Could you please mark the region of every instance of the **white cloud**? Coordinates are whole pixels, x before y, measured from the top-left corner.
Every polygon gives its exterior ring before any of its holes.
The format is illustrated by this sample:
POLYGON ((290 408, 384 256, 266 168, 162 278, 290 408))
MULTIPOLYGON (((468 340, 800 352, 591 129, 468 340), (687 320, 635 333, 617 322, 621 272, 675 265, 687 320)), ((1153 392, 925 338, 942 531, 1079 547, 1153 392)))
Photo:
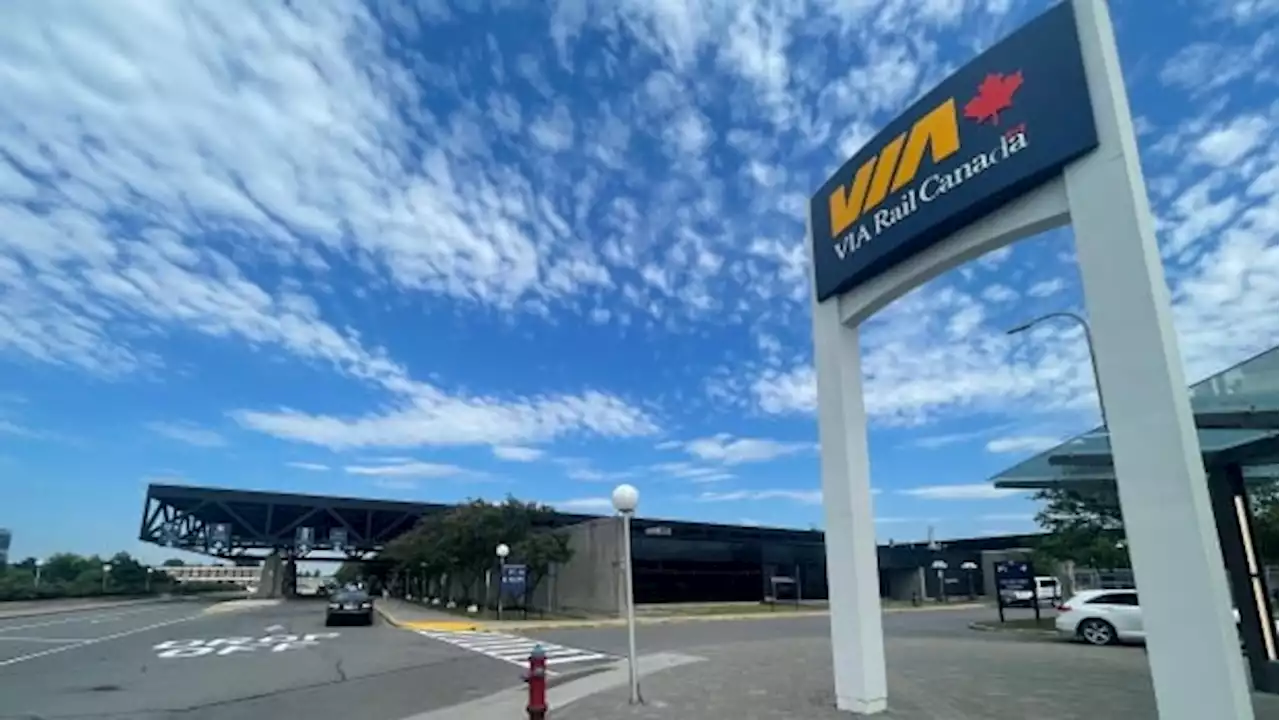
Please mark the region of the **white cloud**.
POLYGON ((569 467, 565 475, 571 479, 586 482, 620 482, 632 479, 636 477, 635 471, 631 470, 603 471, 580 464, 574 464, 569 467))
POLYGON ((991 513, 978 516, 978 521, 987 522, 1033 523, 1035 518, 1034 513, 991 513))
POLYGON ((815 447, 812 442, 792 442, 761 438, 751 438, 735 437, 725 432, 712 436, 691 440, 682 444, 682 450, 700 460, 734 465, 772 460, 781 457, 811 450, 815 447))
POLYGON ((496 458, 503 460, 515 462, 531 462, 541 458, 546 454, 542 449, 517 446, 495 446, 491 448, 492 452, 496 458))
POLYGON ((901 490, 900 493, 921 499, 938 500, 984 500, 1004 498, 1021 493, 1023 491, 997 488, 987 483, 944 485, 923 486, 901 490))
POLYGON ((1030 435, 1026 436, 1011 436, 992 439, 984 446, 988 453, 1035 453, 1049 449, 1062 443, 1064 439, 1045 436, 1039 436, 1030 435))
POLYGON ((319 463, 307 462, 299 462, 295 461, 286 463, 286 466, 291 468, 315 472, 326 472, 331 469, 329 465, 319 463))
POLYGON ((735 476, 719 467, 701 466, 686 462, 669 462, 655 464, 647 468, 652 474, 684 480, 699 484, 713 483, 731 479, 735 476))
POLYGON ((1026 294, 1032 297, 1042 298, 1051 296, 1060 292, 1066 288, 1066 282, 1059 278, 1055 278, 1038 282, 1029 287, 1026 294))
POLYGON ((822 494, 820 490, 770 489, 763 490, 738 490, 719 492, 702 492, 694 498, 699 502, 708 502, 712 503, 727 502, 758 501, 785 500, 810 505, 822 504, 822 494))
POLYGON ((348 418, 319 415, 288 409, 273 412, 239 411, 232 416, 246 427, 284 439, 321 445, 332 449, 498 444, 547 441, 576 430, 614 437, 637 437, 657 432, 657 426, 645 413, 612 396, 594 392, 579 396, 549 397, 501 403, 487 398, 450 397, 433 388, 420 387, 399 409, 384 413, 348 418))
POLYGON ((340 419, 297 411, 242 410, 234 415, 246 427, 287 439, 339 448, 525 442, 577 431, 631 434, 652 432, 653 421, 618 397, 592 392, 503 401, 461 396, 416 381, 381 349, 364 345, 354 331, 328 324, 316 303, 289 281, 270 287, 250 278, 237 263, 246 253, 291 275, 323 277, 334 257, 367 274, 368 283, 504 308, 533 308, 609 281, 590 243, 571 232, 553 203, 526 177, 487 166, 486 149, 470 118, 439 118, 424 111, 411 70, 382 54, 380 30, 364 7, 240 3, 230 10, 124 1, 107 9, 36 5, 8 15, 0 36, 0 66, 10 104, 0 141, 4 186, 0 196, 0 308, 0 352, 113 376, 166 363, 142 337, 188 331, 271 349, 335 369, 396 396, 389 414, 340 419), (421 135, 436 139, 415 165, 389 160, 421 135), (204 231, 219 233, 237 248, 192 240, 204 231))
MULTIPOLYGON (((363 405, 280 407, 276 396, 255 397, 230 414, 241 426, 276 438, 337 449, 484 446, 499 457, 563 439, 647 437, 670 425, 662 403, 686 403, 678 387, 659 400, 588 387, 464 387, 473 378, 437 375, 429 357, 411 356, 372 314, 400 306, 502 317, 523 329, 587 318, 591 330, 622 329, 661 350, 667 338, 690 339, 725 366, 706 386, 718 402, 775 416, 812 412, 815 399, 807 336, 808 270, 800 226, 806 197, 838 162, 956 63, 954 38, 975 50, 1007 28, 1008 2, 553 2, 551 36, 562 64, 495 43, 459 59, 401 40, 389 19, 371 15, 386 4, 118 2, 108 4, 31 3, 8 13, 0 34, 0 73, 7 100, 0 119, 0 356, 116 378, 211 371, 170 355, 166 340, 188 337, 252 350, 266 360, 335 372, 365 390, 363 405), (849 50, 832 64, 825 44, 849 50)), ((1187 373, 1199 377, 1276 343, 1277 275, 1276 100, 1252 92, 1273 82, 1274 27, 1267 23, 1247 49, 1180 41, 1175 58, 1152 64, 1167 87, 1158 106, 1142 107, 1144 154, 1187 373)), ((1042 327, 1011 340, 1002 334, 1020 297, 1066 307, 1077 303, 1078 280, 1052 259, 1072 255, 1064 232, 988 255, 900 300, 862 328, 867 409, 875 423, 910 426, 983 414, 1096 413, 1083 338, 1071 327, 1042 327)), ((716 435, 685 443, 690 462, 660 468, 676 479, 727 479, 723 468, 803 451, 796 442, 716 435)), ((1195 22, 1269 20, 1275 8, 1263 2, 1232 2, 1195 22)), ((394 18, 411 32, 449 14, 421 5, 394 18)), ((565 466, 571 478, 606 481, 655 468, 614 471, 565 466)))
POLYGON ((1271 133, 1267 132, 1274 126, 1267 118, 1255 115, 1237 117, 1226 123, 1214 128, 1200 138, 1195 145, 1196 157, 1200 162, 1217 167, 1228 167, 1237 163, 1260 144, 1271 133))
POLYGON ((549 504, 556 509, 568 512, 577 512, 592 513, 608 511, 612 511, 612 503, 609 497, 584 497, 550 502, 549 504))
POLYGON ((390 463, 375 465, 354 465, 346 466, 342 469, 348 474, 383 478, 442 478, 474 475, 474 472, 454 465, 412 461, 410 462, 390 463))
POLYGON ((208 448, 226 446, 226 439, 216 432, 191 423, 173 422, 152 422, 145 425, 150 431, 169 439, 178 441, 189 445, 208 448))
POLYGON ((36 431, 11 421, 0 418, 0 435, 6 435, 30 439, 42 438, 43 434, 36 431))

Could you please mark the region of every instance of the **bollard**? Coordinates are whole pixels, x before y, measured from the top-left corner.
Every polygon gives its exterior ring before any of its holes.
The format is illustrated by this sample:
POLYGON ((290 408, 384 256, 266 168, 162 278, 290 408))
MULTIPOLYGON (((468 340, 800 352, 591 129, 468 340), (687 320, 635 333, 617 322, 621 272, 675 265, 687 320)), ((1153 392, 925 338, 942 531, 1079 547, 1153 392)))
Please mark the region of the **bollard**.
POLYGON ((529 687, 527 711, 529 720, 544 720, 548 709, 546 695, 546 654, 541 644, 535 646, 529 658, 529 671, 523 678, 529 687))

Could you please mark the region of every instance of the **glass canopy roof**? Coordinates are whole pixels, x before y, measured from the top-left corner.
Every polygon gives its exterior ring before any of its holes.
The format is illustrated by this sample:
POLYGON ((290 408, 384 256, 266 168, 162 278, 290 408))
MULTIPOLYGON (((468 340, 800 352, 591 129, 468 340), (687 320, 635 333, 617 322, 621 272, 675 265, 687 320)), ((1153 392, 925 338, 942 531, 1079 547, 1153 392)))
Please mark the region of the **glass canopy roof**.
MULTIPOLYGON (((1277 426, 1277 407, 1280 403, 1280 348, 1274 348, 1193 385, 1189 390, 1203 457, 1206 463, 1237 462, 1243 464, 1246 481, 1276 481, 1280 474, 1277 464, 1277 446, 1280 436, 1277 426)), ((1055 487, 1065 483, 1114 483, 1108 435, 1099 427, 1028 459, 991 478, 997 487, 1033 489, 1055 487)))

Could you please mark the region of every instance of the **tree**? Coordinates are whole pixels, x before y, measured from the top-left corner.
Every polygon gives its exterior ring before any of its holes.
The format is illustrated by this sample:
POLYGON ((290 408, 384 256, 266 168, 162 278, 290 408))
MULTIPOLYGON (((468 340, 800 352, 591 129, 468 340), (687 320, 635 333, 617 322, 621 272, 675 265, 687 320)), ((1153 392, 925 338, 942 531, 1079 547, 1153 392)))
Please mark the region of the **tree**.
POLYGON ((1249 489, 1250 508, 1254 518, 1254 536, 1257 552, 1265 564, 1271 565, 1278 562, 1277 533, 1280 528, 1277 517, 1280 506, 1280 486, 1269 482, 1254 486, 1249 489))
POLYGON ((161 567, 184 567, 186 562, 179 558, 168 558, 161 563, 161 567))
POLYGON ((171 584, 166 577, 154 577, 148 582, 149 568, 127 553, 122 552, 105 559, 99 556, 83 556, 70 553, 58 553, 48 558, 39 568, 39 583, 37 584, 36 561, 30 558, 0 571, 0 600, 8 600, 89 596, 103 593, 138 594, 168 590, 171 584), (103 568, 107 563, 111 566, 109 574, 103 568))
POLYGON ((344 585, 349 583, 356 582, 363 574, 363 568, 362 564, 350 562, 343 562, 334 574, 334 580, 344 585))
POLYGON ((392 562, 395 568, 415 576, 441 577, 447 575, 463 589, 463 600, 474 599, 477 583, 496 564, 495 548, 503 542, 513 549, 513 559, 529 565, 531 591, 556 562, 567 562, 570 556, 566 537, 543 538, 554 511, 547 506, 521 501, 509 495, 502 503, 493 503, 478 499, 421 518, 412 529, 388 543, 379 558, 392 562))
POLYGON ((1047 532, 1034 549, 1034 556, 1042 560, 1072 561, 1081 566, 1105 569, 1129 568, 1128 553, 1120 543, 1124 538, 1124 528, 1118 498, 1113 486, 1075 489, 1048 489, 1037 492, 1033 498, 1045 504, 1036 516, 1036 522, 1047 532))
POLYGON ((111 565, 108 581, 109 587, 119 589, 123 591, 138 590, 146 587, 149 569, 127 553, 121 552, 116 554, 108 561, 111 565))
POLYGON ((569 546, 569 537, 564 533, 547 530, 533 532, 514 546, 512 554, 519 561, 527 565, 527 574, 525 595, 526 599, 532 595, 554 566, 569 562, 573 556, 573 550, 569 546))

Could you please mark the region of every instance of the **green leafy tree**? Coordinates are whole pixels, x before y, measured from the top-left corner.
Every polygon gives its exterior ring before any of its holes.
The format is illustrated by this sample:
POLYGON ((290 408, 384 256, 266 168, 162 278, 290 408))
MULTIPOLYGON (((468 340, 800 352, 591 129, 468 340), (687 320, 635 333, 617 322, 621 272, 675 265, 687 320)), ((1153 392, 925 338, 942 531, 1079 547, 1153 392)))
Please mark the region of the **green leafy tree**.
POLYGON ((573 556, 573 551, 569 544, 569 537, 564 533, 548 530, 532 532, 513 547, 513 554, 517 562, 523 562, 527 565, 526 600, 531 597, 547 576, 553 567, 569 562, 573 556))
POLYGON ((356 581, 363 576, 364 568, 362 564, 351 562, 343 562, 334 574, 334 580, 342 585, 356 581))
POLYGON ((183 567, 186 565, 185 561, 179 558, 168 558, 161 563, 161 567, 183 567))
POLYGON ((1081 566, 1105 569, 1128 568, 1129 562, 1128 555, 1121 542, 1125 536, 1119 502, 1113 487, 1099 488, 1042 490, 1033 497, 1044 503, 1036 518, 1037 523, 1047 532, 1034 549, 1033 559, 1039 566, 1049 561, 1072 561, 1081 566))
POLYGON ((441 512, 423 516, 412 529, 390 542, 380 556, 394 568, 413 577, 441 577, 447 575, 464 590, 464 601, 474 599, 479 581, 487 571, 494 569, 496 561, 495 548, 503 542, 512 548, 514 560, 528 564, 531 576, 530 585, 541 581, 555 562, 566 562, 569 556, 567 539, 534 538, 545 533, 554 512, 551 508, 535 503, 525 502, 510 496, 498 504, 476 499, 441 512))
POLYGON ((1277 516, 1280 508, 1278 493, 1279 486, 1275 483, 1267 483, 1249 488, 1250 507, 1254 518, 1254 538, 1257 551, 1265 564, 1272 565, 1278 562, 1277 534, 1280 529, 1277 516))

